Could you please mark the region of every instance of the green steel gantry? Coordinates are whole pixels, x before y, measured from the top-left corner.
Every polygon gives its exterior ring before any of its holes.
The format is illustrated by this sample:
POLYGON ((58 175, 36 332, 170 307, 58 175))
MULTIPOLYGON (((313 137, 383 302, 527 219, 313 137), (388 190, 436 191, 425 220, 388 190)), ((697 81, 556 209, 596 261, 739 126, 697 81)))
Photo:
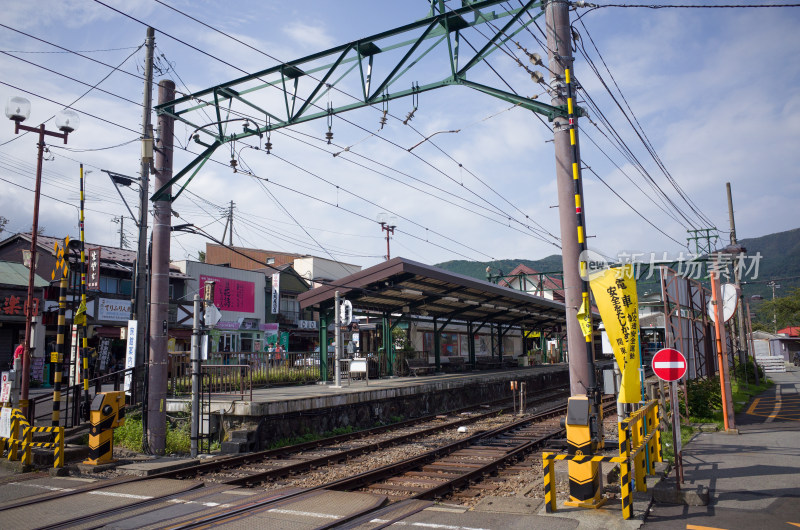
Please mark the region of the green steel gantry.
POLYGON ((524 2, 518 9, 496 12, 486 9, 504 2, 500 0, 462 0, 462 7, 447 11, 443 0, 431 0, 431 13, 424 19, 238 78, 154 107, 158 115, 168 115, 194 129, 193 139, 205 149, 152 195, 152 201, 174 201, 218 148, 222 145, 254 136, 261 137, 270 131, 322 118, 332 119, 334 115, 361 108, 380 104, 385 106, 389 101, 452 85, 466 86, 545 116, 551 121, 558 116, 567 116, 566 106, 554 106, 467 79, 467 74, 489 56, 544 14, 542 0, 524 2), (438 49, 442 50, 440 59, 448 64, 438 65, 450 72, 445 78, 421 84, 412 81, 410 88, 389 91, 403 78, 417 72, 419 63, 438 49), (338 106, 323 100, 352 76, 358 76, 360 91, 352 102, 338 106), (482 24, 488 32, 488 42, 478 49, 464 53, 461 32, 482 24), (188 175, 176 193, 170 194, 166 190, 188 175), (228 132, 228 124, 242 122, 241 132, 228 132), (210 109, 215 120, 210 123, 201 122, 210 109), (280 90, 279 98, 271 98, 266 89, 280 90), (388 73, 378 75, 378 66, 388 73))

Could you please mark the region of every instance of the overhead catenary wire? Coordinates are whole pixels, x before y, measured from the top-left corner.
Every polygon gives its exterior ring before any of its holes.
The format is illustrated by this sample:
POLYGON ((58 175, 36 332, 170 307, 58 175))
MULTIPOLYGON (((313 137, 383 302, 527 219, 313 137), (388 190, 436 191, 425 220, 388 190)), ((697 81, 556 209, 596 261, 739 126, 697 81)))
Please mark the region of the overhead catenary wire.
MULTIPOLYGON (((164 31, 158 30, 158 32, 200 53, 218 61, 247 75, 251 75, 247 71, 231 63, 193 45, 164 31)), ((364 131, 375 135, 380 139, 389 143, 397 148, 404 149, 402 146, 386 138, 376 134, 357 124, 341 116, 336 116, 341 120, 364 131)), ((238 42, 242 42, 237 39, 175 8, 161 4, 217 32, 238 42)), ((415 153, 410 153, 422 162, 452 181, 458 184, 458 181, 437 167, 415 153)), ((99 0, 94 1, 126 17, 143 25, 150 26, 144 22, 133 16, 111 6, 99 0)), ((500 208, 488 201, 484 196, 465 187, 465 189, 474 195, 479 199, 491 205, 500 212, 503 212, 500 208)), ((279 60, 269 55, 264 52, 259 52, 277 61, 279 60)), ((301 96, 294 96, 300 101, 305 101, 301 96)), ((253 121, 257 123, 261 121, 252 117, 253 121)), ((318 104, 310 103, 315 107, 320 108, 318 104)), ((276 86, 270 85, 279 90, 281 89, 276 86)), ((530 216, 526 216, 527 219, 532 220, 530 216)), ((415 130, 419 134, 422 136, 421 132, 415 130)), ((348 94, 351 97, 356 97, 348 94)))
POLYGON ((579 42, 579 49, 604 87, 607 91, 646 149, 676 191, 698 218, 709 227, 713 226, 712 222, 704 215, 680 186, 668 170, 653 146, 626 99, 588 30, 581 20, 581 24, 594 48, 629 111, 625 111, 591 59, 586 51, 581 38, 579 42))

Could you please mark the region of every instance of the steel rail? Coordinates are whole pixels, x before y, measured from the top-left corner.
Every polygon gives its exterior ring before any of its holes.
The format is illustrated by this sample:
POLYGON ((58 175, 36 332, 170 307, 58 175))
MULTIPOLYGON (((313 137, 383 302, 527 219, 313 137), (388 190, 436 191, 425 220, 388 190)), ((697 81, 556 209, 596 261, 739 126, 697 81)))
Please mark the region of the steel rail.
MULTIPOLYGON (((350 491, 368 486, 385 478, 391 477, 419 467, 437 459, 474 444, 482 440, 489 439, 520 427, 556 416, 563 415, 567 409, 565 404, 487 431, 480 432, 463 439, 396 463, 386 465, 379 468, 310 488, 301 492, 293 492, 279 498, 254 503, 250 506, 242 507, 194 519, 178 525, 168 526, 172 530, 183 530, 200 527, 212 526, 228 519, 243 515, 252 510, 260 510, 278 502, 284 503, 288 500, 298 498, 322 490, 335 490, 350 491)), ((531 442, 527 442, 518 447, 526 446, 531 442)), ((560 428, 553 436, 564 430, 560 428)))
MULTIPOLYGON (((23 506, 27 506, 54 499, 117 485, 161 478, 178 478, 226 469, 271 458, 276 458, 311 449, 319 448, 407 427, 416 423, 430 421, 443 414, 453 414, 477 408, 476 405, 412 419, 397 423, 354 432, 269 450, 217 459, 181 469, 140 477, 128 477, 110 480, 103 483, 52 494, 39 495, 0 506, 0 512, 23 506)), ((415 437, 427 435, 445 429, 471 423, 492 415, 506 411, 510 407, 502 407, 475 416, 402 435, 398 437, 353 449, 351 455, 344 455, 341 459, 358 454, 358 450, 365 452, 403 442, 415 437)), ((310 467, 327 464, 319 458, 320 462, 306 461, 286 473, 304 470, 302 464, 312 463, 310 467)), ((564 389, 564 386, 556 389, 543 389, 531 394, 539 395, 564 389)), ((496 404, 510 401, 507 399, 500 399, 489 403, 496 404)), ((339 453, 325 457, 329 460, 335 459, 339 453)), ((243 477, 251 482, 256 482, 253 476, 243 477)), ((287 469, 294 466, 285 466, 271 471, 287 469)), ((230 484, 236 486, 235 479, 230 484)), ((280 476, 279 473, 271 476, 280 476)))

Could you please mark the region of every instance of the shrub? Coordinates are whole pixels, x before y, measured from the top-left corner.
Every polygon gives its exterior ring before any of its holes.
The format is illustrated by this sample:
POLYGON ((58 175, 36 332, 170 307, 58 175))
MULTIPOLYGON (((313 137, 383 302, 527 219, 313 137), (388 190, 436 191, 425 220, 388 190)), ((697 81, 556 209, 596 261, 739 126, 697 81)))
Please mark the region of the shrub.
POLYGON ((748 381, 752 383, 755 379, 755 370, 758 369, 760 381, 764 379, 764 374, 763 369, 752 361, 748 360, 745 364, 738 363, 734 370, 734 375, 736 379, 742 382, 748 381))
POLYGON ((716 410, 720 409, 722 404, 720 383, 718 378, 714 378, 691 380, 687 382, 688 404, 690 415, 697 418, 712 418, 716 410))

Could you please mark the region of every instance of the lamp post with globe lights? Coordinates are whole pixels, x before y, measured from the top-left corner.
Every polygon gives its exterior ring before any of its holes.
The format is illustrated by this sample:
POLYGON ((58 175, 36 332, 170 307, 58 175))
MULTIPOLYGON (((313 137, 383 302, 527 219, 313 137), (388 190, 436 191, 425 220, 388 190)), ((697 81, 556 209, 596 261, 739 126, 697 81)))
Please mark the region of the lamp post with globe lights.
POLYGON ((69 133, 73 132, 78 128, 80 120, 78 114, 69 109, 64 109, 56 115, 56 125, 61 132, 46 131, 44 122, 37 127, 31 127, 21 124, 29 117, 31 105, 27 99, 20 97, 11 97, 6 104, 5 111, 6 116, 15 123, 15 134, 19 134, 21 130, 38 134, 38 149, 31 242, 29 275, 25 310, 26 316, 24 348, 22 363, 22 378, 20 392, 20 404, 23 414, 28 418, 28 398, 31 358, 30 346, 33 312, 33 298, 37 245, 39 205, 43 157, 45 145, 45 136, 52 136, 63 140, 66 145, 69 133))

